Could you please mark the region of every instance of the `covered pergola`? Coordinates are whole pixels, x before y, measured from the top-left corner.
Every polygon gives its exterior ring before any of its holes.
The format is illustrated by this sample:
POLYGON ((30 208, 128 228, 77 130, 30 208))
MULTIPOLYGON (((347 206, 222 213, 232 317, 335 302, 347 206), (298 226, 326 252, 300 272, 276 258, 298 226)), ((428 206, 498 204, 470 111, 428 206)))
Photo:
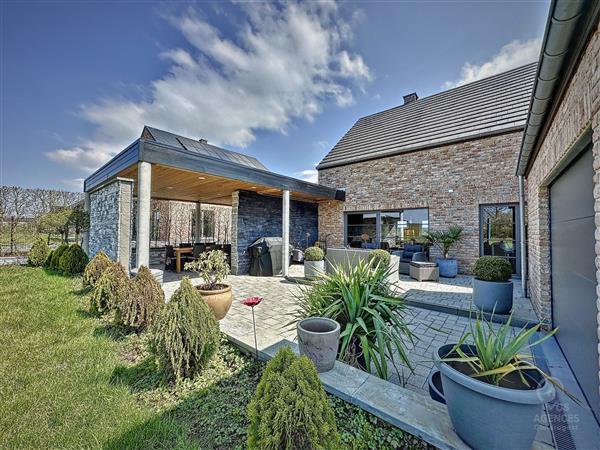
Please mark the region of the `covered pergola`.
MULTIPOLYGON (((87 209, 93 208, 90 196, 117 180, 130 183, 131 197, 137 198, 136 249, 136 268, 150 263, 150 229, 151 199, 181 201, 231 206, 235 192, 246 191, 269 197, 278 197, 282 199, 281 235, 283 240, 283 255, 289 255, 290 199, 306 202, 317 202, 335 200, 344 201, 343 191, 270 172, 256 159, 211 145, 203 140, 197 141, 145 126, 142 136, 113 158, 85 180, 84 187, 87 209)), ((99 224, 91 223, 90 233, 104 233, 99 224)), ((283 273, 286 277, 288 269, 288 258, 284 257, 283 273)), ((121 205, 117 207, 120 221, 125 208, 121 205)), ((98 215, 91 213, 91 222, 98 215)))

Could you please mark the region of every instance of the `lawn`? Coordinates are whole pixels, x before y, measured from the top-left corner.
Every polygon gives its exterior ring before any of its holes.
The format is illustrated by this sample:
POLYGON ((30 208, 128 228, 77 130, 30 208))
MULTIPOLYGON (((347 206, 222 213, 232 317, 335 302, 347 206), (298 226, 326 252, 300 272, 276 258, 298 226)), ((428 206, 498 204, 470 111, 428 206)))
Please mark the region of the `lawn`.
MULTIPOLYGON (((10 266, 0 268, 0 381, 0 448, 26 447, 31 448, 190 448, 215 449, 244 448, 247 428, 246 406, 253 394, 264 365, 243 354, 223 340, 220 351, 205 371, 193 379, 176 384, 165 384, 147 348, 147 336, 130 333, 88 313, 88 294, 82 291, 80 279, 63 277, 40 269, 10 266)), ((425 448, 423 443, 367 413, 338 399, 330 397, 344 445, 349 448, 425 448)))

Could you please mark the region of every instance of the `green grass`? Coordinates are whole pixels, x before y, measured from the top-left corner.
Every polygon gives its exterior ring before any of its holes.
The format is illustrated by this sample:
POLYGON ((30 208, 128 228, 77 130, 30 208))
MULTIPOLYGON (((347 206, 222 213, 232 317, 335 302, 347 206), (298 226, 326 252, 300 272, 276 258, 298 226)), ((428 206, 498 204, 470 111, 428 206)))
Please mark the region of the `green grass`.
MULTIPOLYGON (((0 411, 0 448, 63 448, 166 449, 189 448, 212 449, 245 449, 247 421, 246 410, 265 365, 242 353, 223 339, 218 353, 204 371, 193 379, 174 384, 166 383, 147 349, 148 336, 128 332, 88 313, 88 293, 82 292, 80 279, 62 277, 39 269, 12 266, 0 268, 0 411)), ((361 449, 426 448, 424 443, 368 413, 337 398, 330 397, 345 448, 361 449)))

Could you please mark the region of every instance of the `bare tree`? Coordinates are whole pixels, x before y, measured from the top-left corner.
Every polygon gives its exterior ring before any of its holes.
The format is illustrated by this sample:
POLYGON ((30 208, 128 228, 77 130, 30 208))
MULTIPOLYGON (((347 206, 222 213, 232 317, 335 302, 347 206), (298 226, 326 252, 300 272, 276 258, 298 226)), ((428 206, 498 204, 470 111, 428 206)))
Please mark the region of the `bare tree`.
POLYGON ((12 186, 8 188, 8 214, 10 217, 9 238, 10 244, 10 253, 14 255, 16 248, 16 235, 18 226, 25 216, 27 210, 29 197, 29 193, 27 190, 17 186, 12 186))

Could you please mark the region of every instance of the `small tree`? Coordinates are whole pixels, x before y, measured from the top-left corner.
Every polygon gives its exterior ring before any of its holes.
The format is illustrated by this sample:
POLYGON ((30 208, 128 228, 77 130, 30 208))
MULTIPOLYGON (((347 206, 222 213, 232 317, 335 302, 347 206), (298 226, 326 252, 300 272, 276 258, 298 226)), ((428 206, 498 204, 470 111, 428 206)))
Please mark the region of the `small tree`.
POLYGON ((436 230, 425 233, 423 237, 428 244, 432 245, 440 250, 444 259, 448 259, 448 255, 452 247, 458 243, 463 237, 463 227, 453 225, 446 230, 436 230))
POLYGON ((69 208, 60 208, 42 215, 37 221, 37 231, 48 235, 48 243, 53 235, 57 234, 61 236, 61 241, 66 244, 68 240, 70 218, 73 210, 69 208))
POLYGON ((28 258, 28 264, 35 267, 39 267, 44 265, 48 256, 51 251, 45 239, 38 235, 35 240, 29 253, 28 258))
POLYGON ((165 304, 165 298, 164 293, 160 285, 146 266, 142 266, 131 282, 131 288, 129 291, 129 295, 125 296, 119 307, 120 311, 119 315, 123 325, 139 330, 141 330, 154 323, 160 311, 165 304))
POLYGON ((230 269, 227 260, 226 254, 220 250, 214 250, 200 255, 199 259, 193 262, 185 264, 185 269, 197 272, 205 283, 202 288, 206 290, 216 290, 220 288, 220 284, 225 280, 230 273, 230 269))
POLYGON ((285 449, 336 449, 341 447, 334 414, 313 363, 306 356, 296 357, 289 347, 283 347, 267 365, 258 385, 254 396, 248 406, 249 427, 247 445, 248 449, 270 449, 274 450, 285 449))
POLYGON ((199 292, 193 287, 188 278, 184 276, 179 287, 161 313, 152 331, 152 347, 164 372, 168 378, 182 379, 191 377, 205 367, 208 362, 217 350, 219 345, 219 326, 212 311, 202 298, 199 292))
POLYGON ((118 261, 110 264, 103 273, 98 281, 90 299, 91 303, 91 311, 97 313, 107 313, 114 310, 118 310, 120 304, 128 294, 130 290, 129 278, 123 266, 118 261))
POLYGON ((82 203, 78 203, 71 211, 68 221, 69 226, 74 229, 75 233, 75 242, 79 244, 80 242, 80 237, 81 233, 87 231, 89 228, 90 222, 89 215, 84 209, 82 203))
POLYGON ((84 271, 83 278, 84 286, 88 287, 95 288, 98 281, 106 269, 111 265, 111 261, 104 252, 101 251, 97 253, 87 265, 84 271))

